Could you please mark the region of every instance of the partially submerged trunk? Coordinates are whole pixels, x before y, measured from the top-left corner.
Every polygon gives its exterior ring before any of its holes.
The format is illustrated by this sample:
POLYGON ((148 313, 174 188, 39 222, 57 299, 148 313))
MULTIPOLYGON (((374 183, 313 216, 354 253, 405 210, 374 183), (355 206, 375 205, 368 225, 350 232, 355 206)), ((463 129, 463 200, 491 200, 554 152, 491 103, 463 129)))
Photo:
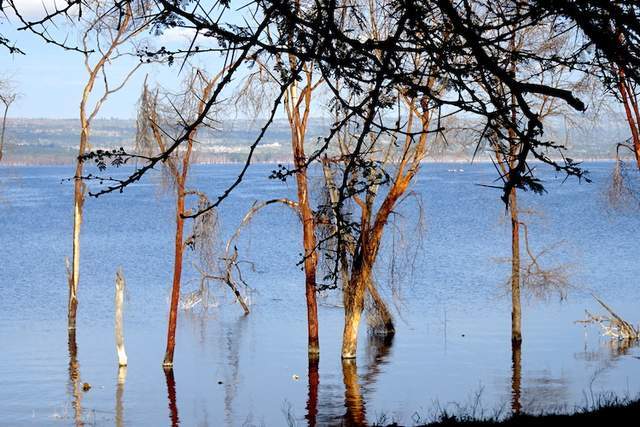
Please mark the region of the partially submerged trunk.
POLYGON ((408 134, 405 140, 403 155, 389 190, 377 213, 373 216, 373 197, 368 197, 365 201, 355 198, 362 210, 360 225, 360 232, 353 259, 351 276, 348 286, 344 287, 343 292, 345 315, 342 350, 342 359, 356 358, 358 330, 364 306, 365 292, 372 279, 372 270, 375 264, 383 236, 384 229, 398 201, 407 190, 417 172, 426 152, 427 134, 430 121, 430 114, 426 104, 422 107, 424 111, 420 112, 411 104, 412 108, 407 127, 410 132, 414 114, 418 117, 421 123, 421 131, 417 144, 408 134), (409 152, 413 146, 413 153, 409 152))
POLYGON ((76 338, 76 333, 75 329, 68 329, 68 341, 69 363, 68 369, 69 377, 69 383, 70 393, 73 399, 71 405, 74 412, 74 419, 77 426, 83 425, 82 414, 82 407, 81 403, 82 397, 82 393, 80 381, 80 368, 78 360, 78 350, 76 338))
POLYGON ((517 193, 515 188, 512 188, 509 198, 509 207, 511 219, 512 260, 511 288, 512 300, 512 332, 511 334, 512 342, 519 343, 522 341, 521 318, 521 292, 520 269, 520 227, 517 202, 517 193))
MULTIPOLYGON (((375 326, 375 333, 380 334, 393 334, 395 331, 393 317, 386 303, 379 293, 373 280, 366 281, 366 288, 372 300, 371 308, 374 312, 370 314, 377 317, 379 321, 375 326)), ((340 233, 340 239, 343 244, 336 248, 337 253, 341 278, 344 287, 349 285, 351 272, 347 256, 347 251, 354 257, 355 245, 351 236, 344 233, 334 224, 332 233, 340 233)), ((337 218, 342 214, 337 211, 339 204, 339 195, 330 166, 328 158, 324 157, 322 164, 325 183, 333 210, 333 215, 337 218)))
POLYGON ((127 365, 127 357, 124 344, 123 327, 123 310, 125 286, 125 281, 121 268, 116 272, 115 289, 115 335, 116 347, 118 358, 119 367, 123 367, 127 365))
POLYGON ((305 154, 304 143, 310 109, 311 95, 311 79, 308 74, 308 80, 301 100, 296 82, 287 89, 287 95, 284 100, 291 131, 291 140, 294 165, 297 171, 296 176, 298 203, 298 208, 302 223, 303 245, 304 253, 305 293, 307 307, 308 349, 309 354, 319 354, 319 331, 317 309, 316 286, 317 261, 315 227, 315 220, 309 199, 307 159, 305 154), (300 104, 304 105, 304 112, 300 111, 300 104))
POLYGON ((169 316, 166 348, 163 366, 169 368, 173 366, 173 362, 175 346, 175 339, 180 292, 184 243, 184 182, 178 181, 178 189, 176 209, 176 223, 174 261, 174 266, 172 288, 169 316))
MULTIPOLYGON (((85 196, 85 185, 82 181, 83 169, 83 162, 78 159, 76 162, 76 166, 74 178, 74 191, 72 245, 72 262, 69 274, 68 322, 68 329, 75 329, 76 325, 77 307, 78 303, 77 294, 79 279, 80 257, 80 235, 83 218, 83 208, 85 196)), ((81 111, 81 122, 82 126, 78 157, 84 155, 87 151, 89 132, 89 125, 84 113, 84 104, 85 98, 82 104, 81 111)), ((89 91, 84 95, 88 97, 89 91)))
POLYGON ((74 199, 72 245, 72 264, 69 270, 68 326, 70 330, 76 328, 76 318, 78 302, 77 294, 79 281, 80 257, 80 236, 83 219, 83 207, 86 187, 82 181, 83 173, 83 163, 81 159, 89 149, 89 139, 92 122, 99 112, 103 104, 110 95, 122 89, 142 63, 138 63, 125 76, 118 86, 110 88, 105 66, 120 55, 118 49, 134 35, 143 30, 146 25, 139 25, 133 30, 130 26, 133 20, 133 8, 129 5, 119 12, 119 27, 111 33, 101 33, 111 35, 107 40, 101 40, 103 44, 103 49, 91 49, 87 44, 92 31, 97 31, 98 46, 100 46, 100 31, 96 29, 102 19, 108 18, 108 13, 97 17, 83 34, 82 41, 84 49, 84 65, 88 73, 88 78, 83 90, 79 108, 79 115, 81 131, 74 178, 74 199), (104 90, 92 107, 88 107, 95 83, 99 75, 104 81, 104 90), (100 56, 95 65, 90 65, 90 55, 94 52, 99 52, 100 56))

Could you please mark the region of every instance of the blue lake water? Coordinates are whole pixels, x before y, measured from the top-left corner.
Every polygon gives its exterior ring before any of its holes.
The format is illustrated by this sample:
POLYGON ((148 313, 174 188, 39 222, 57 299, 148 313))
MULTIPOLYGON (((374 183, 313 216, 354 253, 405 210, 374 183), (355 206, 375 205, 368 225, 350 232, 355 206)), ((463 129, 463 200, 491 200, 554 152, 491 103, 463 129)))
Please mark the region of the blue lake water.
MULTIPOLYGON (((122 193, 87 199, 83 226, 77 340, 77 362, 71 370, 66 325, 67 290, 64 259, 71 254, 72 198, 71 167, 0 167, 0 397, 1 425, 173 425, 183 426, 348 424, 355 410, 370 423, 382 420, 410 424, 433 415, 439 409, 482 408, 486 414, 511 412, 513 377, 510 332, 510 298, 504 286, 509 276, 510 228, 498 191, 477 184, 494 184, 495 170, 488 164, 424 164, 412 189, 416 196, 405 199, 387 232, 374 279, 394 311, 397 333, 391 344, 368 336, 363 326, 356 366, 342 366, 340 355, 343 316, 338 293, 323 294, 319 310, 321 354, 318 371, 309 370, 306 351, 306 317, 303 274, 297 264, 301 250, 299 219, 286 207, 265 208, 243 232, 238 247, 242 258, 255 263, 243 271, 250 288, 251 313, 246 317, 225 287, 211 283, 218 304, 204 313, 180 312, 173 378, 167 378, 162 368, 173 257, 174 216, 173 197, 159 192, 158 177, 149 177, 122 193), (119 377, 113 331, 115 270, 121 266, 126 276, 125 341, 130 365, 119 377), (88 392, 73 390, 84 381, 92 385, 88 392), (416 227, 420 205, 424 228, 416 227), (391 229, 403 232, 392 237, 391 229)), ((590 293, 596 293, 619 314, 636 325, 640 319, 639 212, 614 212, 603 202, 613 163, 586 163, 594 183, 580 183, 540 168, 549 193, 543 196, 522 193, 521 208, 534 212, 522 218, 528 225, 530 244, 535 253, 551 248, 541 260, 543 266, 564 268, 571 285, 564 301, 555 294, 544 300, 524 298, 520 399, 524 411, 570 411, 605 393, 634 397, 640 392, 640 352, 637 347, 618 348, 595 327, 576 324, 586 313, 604 314, 590 293)), ((258 164, 220 209, 220 242, 229 237, 254 201, 295 196, 294 184, 266 179, 273 166, 258 164)), ((233 181, 238 165, 198 165, 192 169, 192 186, 214 197, 233 181)), ((197 289, 197 277, 187 258, 183 290, 197 289)))

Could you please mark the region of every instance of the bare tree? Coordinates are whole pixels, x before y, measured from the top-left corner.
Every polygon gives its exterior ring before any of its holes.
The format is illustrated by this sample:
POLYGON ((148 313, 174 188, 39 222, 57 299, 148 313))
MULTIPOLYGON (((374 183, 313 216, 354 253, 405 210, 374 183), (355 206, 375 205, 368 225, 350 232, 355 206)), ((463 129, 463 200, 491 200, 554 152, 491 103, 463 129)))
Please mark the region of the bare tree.
POLYGON ((0 132, 0 161, 2 161, 4 151, 5 135, 7 116, 10 106, 17 100, 18 94, 9 80, 0 78, 0 101, 3 105, 2 122, 0 132))
MULTIPOLYGON (((511 336, 515 346, 522 341, 522 318, 521 297, 522 285, 528 285, 534 294, 542 295, 551 290, 560 290, 561 296, 568 284, 561 269, 547 270, 542 269, 538 260, 541 254, 535 256, 529 244, 528 228, 521 218, 522 209, 518 201, 518 191, 527 189, 512 185, 505 196, 511 225, 511 266, 510 285, 512 304, 512 313, 511 336), (524 230, 525 250, 530 260, 525 269, 522 264, 521 245, 522 230, 524 230)), ((572 77, 569 68, 562 66, 548 68, 519 61, 517 53, 525 51, 544 56, 554 52, 563 52, 567 50, 571 34, 564 34, 553 38, 553 22, 541 21, 538 25, 519 32, 514 27, 509 39, 504 60, 511 75, 519 76, 521 80, 538 84, 547 84, 579 93, 584 79, 572 77)), ((503 182, 508 182, 511 175, 518 173, 519 160, 527 146, 518 134, 516 124, 523 120, 517 109, 519 101, 514 93, 504 84, 500 84, 494 102, 502 107, 509 118, 503 122, 508 125, 501 131, 492 132, 488 139, 491 150, 495 158, 495 165, 503 182)), ((550 122, 559 117, 565 117, 571 112, 555 98, 545 95, 535 95, 527 98, 529 104, 541 123, 550 122)), ((531 180, 530 188, 539 193, 544 191, 539 181, 533 177, 533 170, 525 170, 525 177, 531 180)), ((521 13, 519 8, 527 3, 516 5, 515 15, 521 13)), ((486 82, 479 83, 484 86, 486 82)))
MULTIPOLYGON (((187 187, 189 172, 198 129, 193 129, 189 136, 187 143, 183 148, 175 151, 163 164, 163 171, 168 177, 176 197, 174 266, 166 350, 163 366, 172 368, 175 345, 175 338, 183 265, 184 249, 188 246, 201 248, 206 252, 211 244, 211 237, 215 230, 216 214, 215 210, 211 210, 205 215, 201 215, 195 220, 192 233, 186 240, 185 235, 185 218, 191 211, 186 205, 187 196, 195 196, 199 199, 205 198, 204 204, 209 203, 203 194, 187 187)), ((139 110, 137 128, 137 151, 143 156, 147 158, 157 152, 164 152, 174 138, 173 134, 195 115, 201 114, 218 79, 222 76, 222 72, 210 78, 201 70, 195 68, 186 81, 184 93, 174 96, 166 95, 165 106, 159 98, 160 90, 151 92, 145 83, 139 104, 139 110)))
POLYGON ((100 112, 101 108, 110 95, 122 89, 143 63, 139 61, 114 85, 109 74, 109 66, 115 61, 129 57, 135 53, 130 50, 135 47, 135 38, 148 27, 149 22, 144 15, 147 5, 147 0, 129 1, 122 9, 115 8, 107 2, 99 1, 92 2, 90 7, 84 5, 81 22, 85 27, 82 31, 82 51, 87 78, 81 97, 80 106, 80 138, 74 180, 74 197, 72 247, 72 263, 69 278, 68 329, 75 329, 78 300, 77 295, 80 267, 80 234, 83 217, 83 209, 86 187, 82 180, 84 167, 81 157, 91 150, 90 137, 92 122, 100 112), (102 83, 102 88, 96 91, 96 85, 102 83))

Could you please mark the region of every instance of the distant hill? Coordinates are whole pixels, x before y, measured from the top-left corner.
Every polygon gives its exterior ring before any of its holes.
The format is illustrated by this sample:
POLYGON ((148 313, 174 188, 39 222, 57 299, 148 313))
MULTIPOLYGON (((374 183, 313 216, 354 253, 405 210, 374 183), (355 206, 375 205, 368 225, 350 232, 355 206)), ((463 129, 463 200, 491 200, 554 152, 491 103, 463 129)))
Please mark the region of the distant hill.
MULTIPOLYGON (((77 155, 80 128, 78 120, 68 119, 30 119, 17 118, 8 119, 6 141, 3 164, 66 164, 74 162, 77 155)), ((228 163, 244 161, 250 144, 259 132, 262 121, 230 120, 220 124, 218 129, 202 129, 199 133, 195 160, 201 163, 228 163)), ((623 140, 625 128, 618 122, 612 129, 591 129, 588 133, 573 132, 567 143, 569 156, 580 159, 599 159, 612 158, 615 153, 615 144, 623 140)), ((91 139, 93 149, 108 149, 120 147, 130 149, 134 146, 135 124, 134 120, 111 119, 98 119, 93 123, 91 139)), ((290 133, 287 120, 282 119, 275 121, 256 150, 254 157, 255 162, 290 162, 290 133)), ((431 145, 430 159, 438 161, 460 161, 470 159, 475 148, 475 141, 464 144, 449 139, 431 145)), ((318 146, 318 139, 325 135, 330 125, 329 120, 311 119, 307 137, 307 152, 311 154, 318 146)), ((481 153, 480 160, 488 158, 481 153)))

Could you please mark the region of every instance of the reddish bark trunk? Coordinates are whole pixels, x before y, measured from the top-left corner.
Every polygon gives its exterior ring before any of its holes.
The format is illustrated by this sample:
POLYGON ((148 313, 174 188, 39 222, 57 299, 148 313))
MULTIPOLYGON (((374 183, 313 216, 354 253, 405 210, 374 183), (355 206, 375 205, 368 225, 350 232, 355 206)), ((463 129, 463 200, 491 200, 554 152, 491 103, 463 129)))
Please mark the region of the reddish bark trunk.
POLYGON ((636 106, 633 97, 627 90, 626 79, 623 69, 618 70, 619 80, 618 86, 622 98, 627 120, 631 131, 634 152, 638 168, 640 169, 640 131, 638 127, 640 124, 634 120, 632 109, 632 104, 636 114, 636 118, 638 117, 637 104, 636 106))
POLYGON ((167 345, 164 359, 163 366, 168 367, 172 367, 175 347, 175 339, 180 291, 183 251, 184 218, 181 216, 184 212, 184 182, 178 181, 178 195, 176 211, 175 257, 174 262, 174 268, 172 290, 169 317, 167 339, 167 345))
POLYGON ((298 202, 299 210, 302 222, 304 257, 305 285, 305 291, 307 307, 308 333, 308 353, 313 354, 319 353, 319 332, 317 311, 316 288, 317 257, 316 250, 315 225, 314 216, 309 202, 306 157, 304 149, 304 136, 306 132, 306 116, 309 110, 310 92, 305 91, 305 114, 301 115, 297 105, 297 88, 292 86, 286 101, 291 130, 294 165, 298 171, 296 175, 298 202))

